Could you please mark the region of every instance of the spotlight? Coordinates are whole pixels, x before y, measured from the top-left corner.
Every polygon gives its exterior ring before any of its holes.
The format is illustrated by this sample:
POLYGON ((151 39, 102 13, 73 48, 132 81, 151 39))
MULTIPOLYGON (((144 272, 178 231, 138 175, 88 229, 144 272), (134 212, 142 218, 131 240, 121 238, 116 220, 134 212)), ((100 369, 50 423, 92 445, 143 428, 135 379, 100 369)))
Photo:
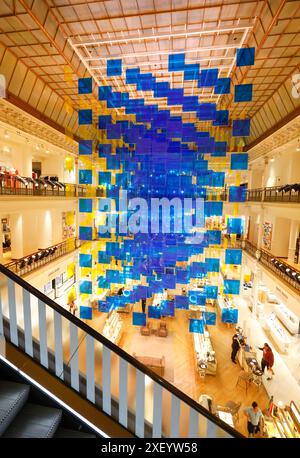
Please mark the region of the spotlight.
POLYGON ((288 274, 290 272, 290 268, 287 268, 286 271, 288 274))
POLYGON ((294 270, 291 274, 294 278, 297 274, 294 270))
POLYGON ((271 262, 274 262, 275 260, 275 258, 273 258, 272 257, 271 262))
POLYGON ((279 267, 280 269, 283 265, 284 264, 279 264, 278 268, 279 267))
POLYGON ((5 139, 8 139, 9 138, 9 134, 8 131, 5 131, 4 136, 5 139))
POLYGON ((25 260, 23 260, 19 263, 19 267, 20 269, 24 268, 26 263, 25 260))

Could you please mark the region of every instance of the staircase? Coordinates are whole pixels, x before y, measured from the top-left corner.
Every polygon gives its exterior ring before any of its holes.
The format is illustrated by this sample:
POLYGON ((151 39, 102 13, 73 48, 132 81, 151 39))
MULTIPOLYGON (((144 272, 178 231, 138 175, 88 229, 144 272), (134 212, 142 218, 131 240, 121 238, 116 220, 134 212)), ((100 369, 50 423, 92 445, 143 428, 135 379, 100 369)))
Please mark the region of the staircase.
POLYGON ((96 435, 77 430, 83 426, 81 424, 77 425, 73 421, 73 426, 77 427, 77 429, 70 429, 66 427, 70 421, 62 408, 46 405, 53 402, 46 399, 43 403, 43 396, 36 392, 37 388, 34 388, 27 383, 17 382, 14 380, 17 376, 10 377, 6 369, 3 370, 3 365, 1 362, 0 367, 0 438, 96 438, 96 435), (35 402, 37 397, 39 402, 35 402))

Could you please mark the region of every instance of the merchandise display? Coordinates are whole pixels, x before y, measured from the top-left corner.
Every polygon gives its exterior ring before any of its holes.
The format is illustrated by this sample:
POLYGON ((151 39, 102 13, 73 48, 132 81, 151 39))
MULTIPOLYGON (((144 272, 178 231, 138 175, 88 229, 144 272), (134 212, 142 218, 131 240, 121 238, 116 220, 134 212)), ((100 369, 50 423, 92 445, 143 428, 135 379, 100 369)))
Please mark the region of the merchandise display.
POLYGON ((276 315, 279 319, 289 331, 292 334, 297 334, 299 330, 299 318, 284 305, 284 304, 280 303, 275 305, 275 311, 276 315))
POLYGON ((205 330, 203 334, 199 333, 193 333, 193 340, 195 355, 197 371, 200 373, 206 372, 205 373, 211 375, 216 375, 217 367, 217 362, 214 349, 213 349, 210 337, 209 332, 205 330))
POLYGON ((291 401, 290 406, 280 407, 273 405, 270 413, 264 417, 265 429, 265 434, 267 437, 288 438, 300 438, 300 425, 294 413, 296 412, 299 413, 297 407, 293 401, 291 401))
POLYGON ((228 296, 224 295, 226 296, 219 295, 218 297, 218 301, 217 301, 219 312, 220 310, 221 318, 222 322, 230 324, 236 324, 238 321, 238 307, 236 301, 228 296))
POLYGON ((281 325, 274 312, 273 312, 266 318, 265 322, 268 329, 271 335, 271 336, 282 352, 287 353, 288 349, 292 342, 291 339, 288 334, 281 325))
POLYGON ((110 314, 105 323, 104 327, 102 331, 103 336, 105 337, 112 342, 117 345, 119 342, 122 335, 124 323, 122 319, 119 315, 114 309, 110 314))

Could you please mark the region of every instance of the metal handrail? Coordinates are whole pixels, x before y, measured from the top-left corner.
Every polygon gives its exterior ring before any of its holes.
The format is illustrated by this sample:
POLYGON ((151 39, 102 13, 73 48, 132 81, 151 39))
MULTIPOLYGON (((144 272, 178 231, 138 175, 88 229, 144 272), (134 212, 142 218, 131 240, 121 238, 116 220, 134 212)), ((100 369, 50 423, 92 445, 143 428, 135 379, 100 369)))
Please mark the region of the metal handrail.
POLYGON ((77 249, 79 243, 77 238, 72 238, 46 248, 41 249, 19 259, 13 260, 5 265, 6 268, 16 273, 20 276, 24 275, 33 271, 48 263, 77 249), (47 250, 49 254, 41 259, 39 255, 43 252, 47 252, 47 250), (32 259, 32 261, 29 265, 26 260, 30 260, 28 259, 32 259), (51 255, 51 251, 54 249, 55 250, 51 255), (69 245, 72 248, 68 249, 69 245))
POLYGON ((245 241, 245 251, 251 255, 251 256, 256 257, 256 253, 259 252, 259 257, 257 258, 261 264, 262 264, 267 268, 278 275, 284 281, 295 289, 299 294, 300 290, 300 283, 296 280, 291 277, 284 271, 279 268, 280 263, 285 269, 290 269, 291 271, 295 271, 300 276, 300 271, 296 268, 287 263, 284 259, 288 258, 279 258, 273 255, 267 251, 263 249, 258 247, 249 241, 245 241), (277 261, 277 264, 274 262, 277 261))
POLYGON ((159 376, 132 356, 116 345, 78 318, 56 303, 37 289, 25 281, 13 272, 0 264, 0 272, 34 296, 43 303, 52 309, 85 333, 93 338, 138 370, 146 375, 163 388, 165 389, 213 423, 220 427, 224 431, 230 435, 237 438, 243 438, 244 436, 222 420, 212 414, 194 400, 167 381, 159 376))
POLYGON ((82 186, 68 183, 63 183, 64 190, 57 186, 56 188, 52 187, 45 187, 41 185, 37 187, 33 186, 26 186, 19 182, 18 181, 18 186, 8 186, 3 184, 3 182, 0 182, 0 195, 21 196, 49 197, 84 197, 86 194, 86 188, 82 186))
MULTIPOLYGON (((274 187, 269 187, 250 189, 247 190, 247 201, 277 202, 300 203, 300 191, 294 191, 291 186, 290 189, 285 190, 285 186, 272 186, 274 187)), ((285 185, 288 187, 290 185, 285 185)))

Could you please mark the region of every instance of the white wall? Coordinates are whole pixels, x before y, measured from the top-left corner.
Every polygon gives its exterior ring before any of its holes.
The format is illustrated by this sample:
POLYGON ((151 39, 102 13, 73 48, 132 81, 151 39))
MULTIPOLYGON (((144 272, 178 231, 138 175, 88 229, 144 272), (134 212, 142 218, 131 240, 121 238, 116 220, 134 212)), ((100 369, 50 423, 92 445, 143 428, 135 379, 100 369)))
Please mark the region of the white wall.
POLYGON ((8 215, 10 222, 12 246, 12 258, 18 259, 40 249, 62 242, 62 212, 73 211, 77 212, 78 203, 73 199, 33 199, 29 197, 20 203, 20 198, 9 197, 10 200, 1 198, 0 203, 0 218, 8 215))

